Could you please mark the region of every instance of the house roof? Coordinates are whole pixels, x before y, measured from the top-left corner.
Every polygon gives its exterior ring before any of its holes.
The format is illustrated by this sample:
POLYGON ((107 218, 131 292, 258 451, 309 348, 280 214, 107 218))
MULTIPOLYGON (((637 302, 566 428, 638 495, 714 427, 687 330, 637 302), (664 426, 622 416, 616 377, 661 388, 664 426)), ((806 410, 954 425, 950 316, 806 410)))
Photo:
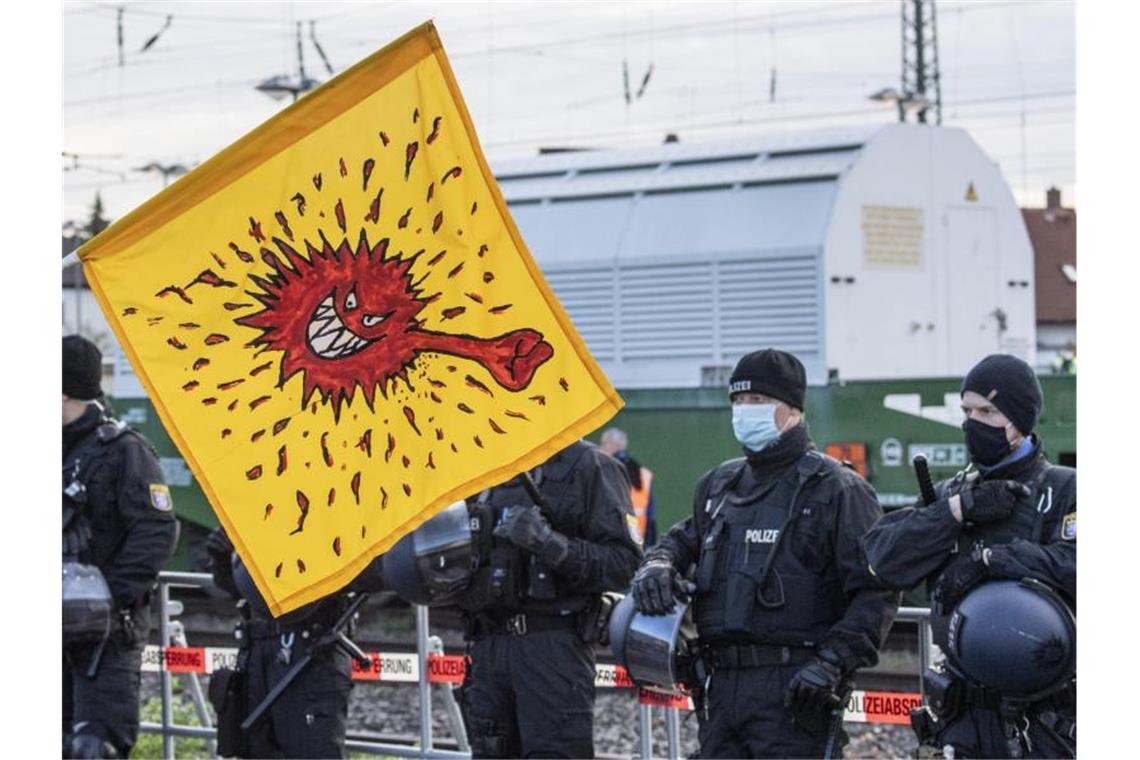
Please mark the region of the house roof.
POLYGON ((1061 207, 1059 204, 1042 209, 1022 208, 1022 213, 1034 252, 1035 268, 1036 322, 1041 323, 1076 322, 1076 287, 1075 278, 1076 256, 1076 213, 1074 209, 1061 207), (1066 275, 1062 268, 1066 265, 1073 267, 1073 279, 1066 275))

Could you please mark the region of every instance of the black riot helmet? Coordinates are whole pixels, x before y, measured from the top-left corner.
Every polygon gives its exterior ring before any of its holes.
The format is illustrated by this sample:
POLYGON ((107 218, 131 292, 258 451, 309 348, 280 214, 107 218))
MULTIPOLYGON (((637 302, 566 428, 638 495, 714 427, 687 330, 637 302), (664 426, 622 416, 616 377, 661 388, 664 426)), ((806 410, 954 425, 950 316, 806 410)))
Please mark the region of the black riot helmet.
POLYGON ((661 615, 651 615, 636 611, 632 595, 626 595, 614 608, 608 625, 610 646, 618 663, 624 667, 633 681, 638 684, 671 688, 687 679, 697 647, 697 634, 688 611, 689 605, 678 600, 671 612, 661 615))
POLYGON ((1021 580, 993 580, 977 586, 960 601, 951 616, 948 625, 946 654, 953 668, 973 683, 1011 698, 1032 700, 1042 697, 1065 686, 1074 677, 1076 666, 1076 622, 1073 614, 1057 592, 1040 581, 1026 578, 1021 580))
POLYGON ((474 574, 472 538, 468 508, 464 500, 452 504, 400 539, 382 558, 383 577, 386 583, 403 601, 423 605, 452 605, 470 584, 474 574))

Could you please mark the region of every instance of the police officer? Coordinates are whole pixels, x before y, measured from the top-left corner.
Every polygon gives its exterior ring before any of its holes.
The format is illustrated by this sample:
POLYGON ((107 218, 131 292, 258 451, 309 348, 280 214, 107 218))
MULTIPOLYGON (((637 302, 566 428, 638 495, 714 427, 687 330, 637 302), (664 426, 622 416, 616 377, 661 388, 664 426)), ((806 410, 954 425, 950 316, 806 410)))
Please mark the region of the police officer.
MULTIPOLYGON (((1043 455, 1041 442, 1033 432, 1043 405, 1042 390, 1031 366, 1014 356, 997 354, 988 356, 967 373, 961 388, 965 440, 972 464, 949 480, 936 484, 934 503, 897 510, 883 517, 866 536, 866 552, 871 571, 886 588, 909 589, 925 580, 930 594, 936 639, 945 647, 945 619, 969 590, 986 579, 1037 578, 1063 593, 1076 607, 1076 471, 1050 464, 1043 455)), ((1000 714, 1002 695, 955 678, 948 688, 962 697, 948 700, 937 721, 916 720, 920 743, 939 748, 951 745, 958 757, 1006 757, 1018 751, 1037 757, 1070 756, 1075 750, 1075 684, 1058 684, 1058 691, 1027 709, 1028 731, 1018 726, 1014 747, 1000 714)))
POLYGON ((62 344, 63 539, 64 561, 97 568, 109 588, 111 615, 107 633, 97 641, 69 641, 65 632, 63 651, 63 752, 68 757, 126 757, 137 739, 141 656, 150 624, 149 601, 159 571, 174 551, 178 531, 171 498, 152 446, 138 433, 107 415, 99 402, 102 358, 99 348, 79 335, 64 336, 62 344))
POLYGON ((628 436, 624 431, 614 426, 604 431, 600 439, 599 446, 604 452, 612 456, 624 465, 631 484, 631 499, 639 527, 644 549, 652 546, 657 540, 656 509, 652 485, 655 474, 628 453, 628 436))
POLYGON ((640 538, 630 504, 630 486, 622 465, 588 442, 578 440, 529 473, 544 504, 539 507, 521 478, 484 492, 469 503, 479 568, 462 604, 466 611, 470 656, 466 682, 460 692, 468 737, 474 757, 593 757, 593 716, 595 664, 593 645, 604 622, 601 618, 602 592, 625 590, 641 558, 640 538))
POLYGON ((225 673, 226 683, 211 684, 210 695, 219 716, 219 754, 256 758, 345 758, 348 701, 352 687, 350 654, 340 646, 318 642, 345 610, 348 604, 345 594, 333 594, 274 620, 223 530, 219 528, 208 537, 206 548, 215 585, 238 598, 242 619, 239 625, 239 653, 236 674, 225 673), (258 721, 245 733, 238 727, 301 658, 312 653, 312 659, 258 721), (228 684, 230 678, 239 679, 236 687, 228 684))
POLYGON ((727 461, 705 474, 697 484, 692 516, 674 526, 647 556, 632 585, 636 609, 653 614, 671 610, 679 577, 696 575, 695 616, 701 648, 695 693, 698 703, 700 753, 702 757, 809 757, 837 753, 846 741, 840 722, 853 671, 877 662, 877 653, 897 608, 899 595, 879 589, 868 574, 859 539, 882 513, 876 495, 865 481, 837 461, 815 451, 802 415, 806 384, 804 367, 794 355, 768 348, 744 356, 735 367, 729 386, 734 434, 744 448, 745 457, 727 461))

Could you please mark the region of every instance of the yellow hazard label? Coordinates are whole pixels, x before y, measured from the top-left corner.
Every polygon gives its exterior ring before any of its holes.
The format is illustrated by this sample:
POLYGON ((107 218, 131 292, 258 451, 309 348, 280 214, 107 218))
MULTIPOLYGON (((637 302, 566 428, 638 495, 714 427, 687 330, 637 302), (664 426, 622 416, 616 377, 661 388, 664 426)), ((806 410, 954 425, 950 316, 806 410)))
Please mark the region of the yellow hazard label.
POLYGON ((969 202, 977 202, 978 196, 974 184, 970 182, 964 196, 965 200, 969 202))

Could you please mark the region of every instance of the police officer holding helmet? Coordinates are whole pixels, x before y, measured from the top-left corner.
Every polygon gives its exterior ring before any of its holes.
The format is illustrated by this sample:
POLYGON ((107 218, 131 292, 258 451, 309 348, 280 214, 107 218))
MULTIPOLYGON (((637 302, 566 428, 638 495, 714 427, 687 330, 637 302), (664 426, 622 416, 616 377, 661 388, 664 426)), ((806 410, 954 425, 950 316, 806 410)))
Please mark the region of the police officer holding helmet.
POLYGON ((692 516, 679 523, 649 552, 632 585, 636 609, 649 614, 670 611, 680 577, 695 578, 694 606, 700 649, 694 695, 698 701, 700 757, 815 757, 838 754, 846 739, 841 724, 843 707, 855 669, 877 663, 877 653, 897 609, 899 595, 880 589, 869 575, 859 539, 882 513, 876 495, 867 483, 836 460, 816 452, 802 415, 807 381, 802 363, 790 353, 766 348, 742 357, 731 376, 732 426, 746 457, 726 461, 703 476, 696 486, 692 516))
POLYGON ((884 587, 908 590, 925 580, 931 597, 935 639, 949 657, 946 667, 929 671, 924 676, 930 710, 917 711, 911 718, 921 743, 939 753, 949 746, 958 757, 1066 757, 1075 754, 1075 624, 1065 607, 1076 603, 1076 471, 1048 463, 1034 430, 1043 407, 1042 389, 1031 367, 1019 358, 997 353, 986 357, 967 373, 961 388, 965 440, 972 462, 964 471, 936 485, 931 502, 895 511, 883 517, 865 537, 866 551, 871 570, 884 587), (1016 625, 1024 634, 1039 628, 1039 635, 1021 635, 1022 644, 982 669, 970 665, 991 658, 1002 643, 999 635, 1005 625, 1016 625), (967 619, 985 619, 992 638, 978 638, 979 627, 959 624, 967 619), (997 606, 990 599, 997 593, 1002 599, 997 606), (1001 586, 990 586, 997 579, 1006 579, 1001 586))
POLYGON ((107 415, 99 401, 102 354, 90 340, 71 334, 62 340, 63 443, 63 752, 66 757, 96 758, 126 757, 137 739, 141 656, 150 624, 149 601, 159 571, 174 551, 178 531, 171 498, 153 448, 139 433, 107 415))
POLYGON ((630 501, 630 485, 622 465, 589 442, 576 441, 528 474, 539 492, 534 494, 522 476, 485 492, 468 502, 478 570, 459 603, 465 610, 469 648, 467 675, 459 696, 473 757, 593 757, 594 645, 603 627, 602 592, 625 590, 641 558, 640 537, 630 501))

